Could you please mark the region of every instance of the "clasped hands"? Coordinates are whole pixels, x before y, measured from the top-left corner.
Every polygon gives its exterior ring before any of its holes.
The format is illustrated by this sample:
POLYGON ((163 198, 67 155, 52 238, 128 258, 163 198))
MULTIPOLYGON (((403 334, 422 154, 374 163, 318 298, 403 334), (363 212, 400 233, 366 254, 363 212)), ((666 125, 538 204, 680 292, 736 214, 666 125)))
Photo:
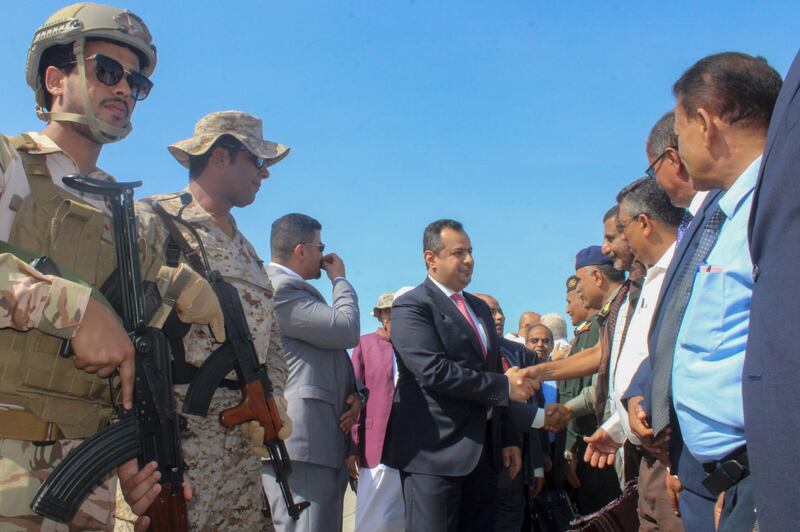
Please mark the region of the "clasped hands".
POLYGON ((533 366, 525 368, 520 368, 514 365, 505 372, 509 382, 509 396, 510 400, 518 402, 526 402, 534 393, 540 389, 540 381, 533 370, 533 366))

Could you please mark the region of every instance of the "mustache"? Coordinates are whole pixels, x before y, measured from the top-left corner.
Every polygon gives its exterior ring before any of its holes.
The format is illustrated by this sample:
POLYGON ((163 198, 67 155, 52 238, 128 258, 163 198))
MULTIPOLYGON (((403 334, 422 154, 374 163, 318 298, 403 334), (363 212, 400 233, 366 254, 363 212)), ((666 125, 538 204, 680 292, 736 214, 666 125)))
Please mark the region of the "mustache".
POLYGON ((100 104, 103 106, 110 102, 119 103, 123 105, 125 109, 125 115, 127 118, 130 114, 129 104, 124 100, 118 97, 108 97, 110 98, 105 98, 101 100, 100 104))

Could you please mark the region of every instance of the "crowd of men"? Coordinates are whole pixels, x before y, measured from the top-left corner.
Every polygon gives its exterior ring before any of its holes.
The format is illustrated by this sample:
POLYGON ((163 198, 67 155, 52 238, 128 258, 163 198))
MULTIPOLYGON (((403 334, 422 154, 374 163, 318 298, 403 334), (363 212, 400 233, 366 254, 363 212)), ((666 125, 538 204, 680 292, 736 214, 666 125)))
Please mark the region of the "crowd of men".
MULTIPOLYGON (((147 198, 135 204, 141 276, 160 296, 148 324, 163 331, 171 347, 174 407, 185 414, 179 442, 187 475, 176 497, 187 501, 188 528, 199 530, 341 531, 343 499, 348 481, 357 480, 357 531, 558 530, 562 529, 699 531, 790 530, 800 521, 795 444, 799 436, 797 379, 800 363, 792 354, 792 317, 800 313, 800 299, 790 296, 800 264, 800 248, 790 243, 800 233, 799 186, 793 171, 800 155, 792 140, 800 113, 794 99, 800 82, 800 58, 785 80, 762 58, 731 52, 701 58, 674 83, 675 108, 656 121, 646 141, 647 170, 617 193, 596 232, 602 243, 579 250, 566 287, 566 310, 575 328, 571 342, 560 314, 523 313, 517 331, 507 333, 499 295, 467 293, 474 267, 472 242, 463 224, 446 218, 432 222, 423 230, 424 283, 381 295, 372 312, 380 328, 361 337, 359 301, 339 255, 325 252, 321 222, 303 213, 284 214, 270 226, 270 262, 265 266, 230 211, 252 204, 271 167, 289 154, 289 147, 263 139, 261 119, 240 111, 214 112, 197 121, 192 136, 167 147, 188 174, 187 188, 147 198), (236 289, 259 370, 271 384, 261 391, 273 418, 246 419, 236 430, 222 423, 226 411, 242 402, 242 371, 227 375, 211 393, 206 416, 187 408, 202 367, 224 347, 240 340, 209 281, 221 277, 236 289), (292 461, 288 472, 265 446, 280 439, 292 461), (332 286, 329 300, 309 282, 325 272, 332 286), (286 503, 285 475, 300 512, 286 503)), ((0 321, 0 530, 146 530, 158 516, 149 509, 169 487, 159 463, 127 460, 91 490, 68 525, 32 512, 33 496, 66 455, 112 421, 138 397, 134 345, 105 296, 118 268, 111 215, 104 197, 71 189, 60 178, 74 173, 113 182, 96 164, 103 146, 128 136, 134 107, 148 96, 158 56, 145 22, 130 11, 85 2, 60 9, 37 30, 28 53, 26 73, 44 129, 0 140, 0 276, 3 299, 0 321)))

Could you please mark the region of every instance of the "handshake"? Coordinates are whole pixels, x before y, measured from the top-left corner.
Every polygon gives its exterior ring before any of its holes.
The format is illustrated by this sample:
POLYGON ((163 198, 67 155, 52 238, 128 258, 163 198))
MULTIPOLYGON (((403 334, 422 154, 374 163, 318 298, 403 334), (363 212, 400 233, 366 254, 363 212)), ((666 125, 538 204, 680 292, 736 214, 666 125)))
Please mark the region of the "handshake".
POLYGON ((518 402, 526 402, 534 393, 540 389, 540 381, 539 377, 535 375, 534 366, 523 368, 515 366, 508 369, 505 373, 509 382, 509 396, 510 400, 518 402))

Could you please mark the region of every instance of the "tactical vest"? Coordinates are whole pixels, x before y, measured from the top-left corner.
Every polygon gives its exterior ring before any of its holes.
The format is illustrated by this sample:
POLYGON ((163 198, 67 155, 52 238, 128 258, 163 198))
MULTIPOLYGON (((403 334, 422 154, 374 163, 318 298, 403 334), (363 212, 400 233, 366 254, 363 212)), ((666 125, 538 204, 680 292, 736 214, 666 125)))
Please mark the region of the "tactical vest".
MULTIPOLYGON (((28 153, 36 145, 26 134, 11 140, 21 158, 31 192, 18 206, 8 241, 37 255, 49 257, 98 288, 116 268, 110 216, 54 183, 47 168, 45 155, 28 153)), ((81 438, 91 435, 107 422, 111 414, 110 393, 107 381, 75 368, 72 360, 58 355, 62 340, 34 330, 25 333, 3 328, 0 332, 0 402, 22 406, 43 420, 57 424, 67 438, 81 438)))

